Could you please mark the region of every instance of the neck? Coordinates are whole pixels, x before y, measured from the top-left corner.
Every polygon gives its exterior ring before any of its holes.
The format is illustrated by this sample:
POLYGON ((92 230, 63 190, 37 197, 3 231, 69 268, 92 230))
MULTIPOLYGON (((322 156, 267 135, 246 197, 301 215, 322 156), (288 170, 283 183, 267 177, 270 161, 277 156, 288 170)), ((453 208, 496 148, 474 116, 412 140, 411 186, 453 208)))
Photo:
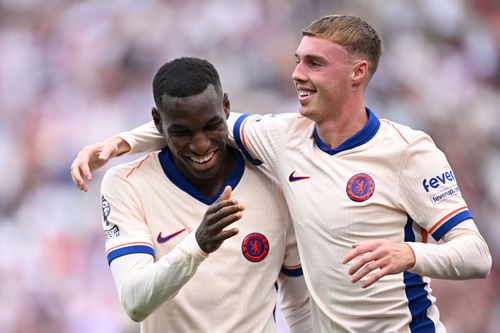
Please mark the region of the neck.
POLYGON ((337 147, 360 130, 366 125, 368 119, 364 105, 364 104, 353 106, 341 108, 335 112, 328 118, 316 122, 316 130, 321 140, 329 149, 333 149, 337 147))

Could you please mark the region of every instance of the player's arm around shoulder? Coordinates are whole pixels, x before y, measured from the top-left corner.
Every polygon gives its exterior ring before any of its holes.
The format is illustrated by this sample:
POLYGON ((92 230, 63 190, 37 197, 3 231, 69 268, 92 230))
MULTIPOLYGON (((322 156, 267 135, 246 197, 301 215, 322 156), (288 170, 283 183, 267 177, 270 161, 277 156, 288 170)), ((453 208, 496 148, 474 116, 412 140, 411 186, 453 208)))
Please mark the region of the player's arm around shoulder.
POLYGON ((121 132, 110 138, 99 143, 88 145, 82 148, 73 161, 70 168, 70 173, 75 186, 84 192, 88 192, 88 186, 86 182, 92 181, 92 172, 103 166, 111 159, 115 157, 130 153, 135 153, 158 150, 162 149, 165 145, 164 139, 157 130, 153 122, 153 120, 129 131, 121 132))
POLYGON ((290 128, 294 127, 299 114, 267 114, 263 115, 257 114, 245 114, 231 113, 227 121, 229 132, 229 139, 231 146, 240 150, 249 162, 255 165, 268 164, 273 164, 273 162, 280 153, 288 141, 290 128))

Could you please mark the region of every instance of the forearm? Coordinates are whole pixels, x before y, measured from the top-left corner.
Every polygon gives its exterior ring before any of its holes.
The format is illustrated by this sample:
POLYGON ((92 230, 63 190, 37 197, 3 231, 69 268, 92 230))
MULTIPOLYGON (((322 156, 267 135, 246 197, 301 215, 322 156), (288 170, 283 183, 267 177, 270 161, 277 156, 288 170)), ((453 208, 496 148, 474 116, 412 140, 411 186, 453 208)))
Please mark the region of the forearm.
POLYGON ((129 153, 137 153, 150 151, 154 151, 163 149, 166 144, 165 140, 161 134, 157 130, 152 120, 131 130, 127 132, 122 132, 117 135, 121 138, 131 147, 129 153))
POLYGON ((414 251, 416 260, 415 265, 409 271, 433 278, 461 280, 479 278, 484 278, 488 275, 491 268, 492 261, 488 246, 477 230, 472 220, 462 222, 459 226, 452 229, 446 236, 444 244, 407 243, 414 251))
POLYGON ((193 276, 200 263, 206 258, 206 254, 199 248, 193 234, 189 234, 176 248, 156 262, 153 263, 152 257, 139 254, 137 255, 129 255, 117 258, 111 262, 111 267, 112 271, 122 304, 130 318, 135 321, 142 321, 154 311, 161 304, 175 296, 186 282, 193 276))
POLYGON ((288 325, 291 333, 304 333, 312 331, 312 327, 310 309, 309 294, 303 276, 287 276, 281 273, 278 281, 280 301, 280 306, 283 317, 288 325))

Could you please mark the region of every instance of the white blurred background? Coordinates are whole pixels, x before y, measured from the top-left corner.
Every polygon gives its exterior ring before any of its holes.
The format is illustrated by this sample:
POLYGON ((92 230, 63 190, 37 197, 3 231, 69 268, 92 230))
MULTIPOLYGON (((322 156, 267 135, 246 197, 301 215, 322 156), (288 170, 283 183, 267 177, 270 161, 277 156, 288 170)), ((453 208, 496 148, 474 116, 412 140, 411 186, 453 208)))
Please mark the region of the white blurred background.
POLYGON ((335 13, 359 15, 374 26, 383 38, 385 49, 381 64, 368 89, 368 105, 379 117, 388 118, 428 132, 447 154, 475 220, 490 246, 494 262, 489 279, 467 282, 433 281, 433 287, 444 322, 450 333, 491 333, 500 331, 500 292, 498 279, 500 244, 500 172, 500 2, 496 0, 358 0, 288 0, 138 1, 0 0, 0 238, 0 332, 13 333, 100 333, 120 333, 137 332, 139 328, 127 318, 119 303, 105 258, 98 185, 104 171, 97 172, 87 194, 73 187, 69 174, 70 163, 82 146, 100 140, 149 120, 153 103, 151 83, 155 71, 165 62, 180 56, 204 57, 216 66, 231 100, 233 111, 254 113, 294 112, 298 110, 295 91, 290 77, 294 66, 294 52, 301 38, 301 29, 318 16, 335 13))

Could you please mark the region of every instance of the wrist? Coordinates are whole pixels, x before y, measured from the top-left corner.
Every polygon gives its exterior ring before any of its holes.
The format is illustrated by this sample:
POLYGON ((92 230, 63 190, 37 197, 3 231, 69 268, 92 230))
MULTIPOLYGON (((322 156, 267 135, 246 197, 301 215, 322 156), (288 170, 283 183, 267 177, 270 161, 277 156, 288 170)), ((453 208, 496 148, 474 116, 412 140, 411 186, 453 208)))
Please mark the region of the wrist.
POLYGON ((406 259, 406 270, 410 271, 415 267, 416 263, 416 256, 414 251, 412 247, 407 243, 403 243, 404 247, 405 247, 406 259))
POLYGON ((114 156, 120 156, 124 154, 129 153, 131 149, 131 147, 128 142, 123 139, 123 138, 117 136, 111 138, 110 141, 116 148, 116 155, 114 156))

